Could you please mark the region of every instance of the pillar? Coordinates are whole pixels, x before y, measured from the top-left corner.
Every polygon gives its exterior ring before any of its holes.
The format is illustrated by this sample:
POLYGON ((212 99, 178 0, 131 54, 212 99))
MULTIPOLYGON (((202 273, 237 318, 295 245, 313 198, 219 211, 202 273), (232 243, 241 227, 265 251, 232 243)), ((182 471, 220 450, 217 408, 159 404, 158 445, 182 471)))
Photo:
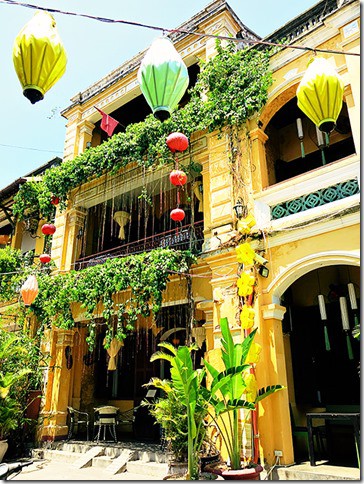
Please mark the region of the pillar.
POLYGON ((91 143, 92 137, 92 133, 95 126, 94 124, 89 121, 85 120, 84 120, 77 126, 78 134, 78 154, 82 153, 86 149, 88 141, 89 142, 91 143))
POLYGON ((74 334, 74 330, 65 330, 57 328, 53 330, 52 361, 53 365, 51 369, 52 377, 48 379, 46 394, 46 399, 42 415, 44 418, 44 425, 41 432, 41 436, 42 440, 55 440, 63 438, 67 435, 68 431, 67 423, 67 407, 70 403, 70 399, 72 394, 71 384, 72 380, 72 366, 67 366, 67 350, 72 352, 73 346, 74 334))
POLYGON ((265 151, 265 144, 268 139, 268 137, 261 128, 257 128, 250 131, 249 135, 251 142, 251 162, 255 169, 252 172, 252 183, 254 192, 260 192, 264 188, 265 188, 269 185, 265 151))
MULTIPOLYGON (((285 465, 292 464, 294 460, 292 437, 290 420, 288 388, 266 397, 259 405, 258 412, 258 426, 260 438, 260 456, 263 462, 267 461, 271 466, 276 459, 273 451, 278 450, 282 452, 280 464, 285 465)), ((268 304, 260 308, 262 318, 256 340, 262 347, 261 359, 257 366, 256 373, 260 387, 277 384, 287 387, 287 376, 282 327, 282 321, 286 308, 276 304, 268 304)))
POLYGON ((80 229, 83 231, 85 219, 87 213, 86 209, 79 207, 74 207, 68 211, 66 217, 64 235, 65 233, 63 248, 61 270, 67 270, 74 269, 74 263, 80 255, 82 239, 78 237, 80 229))

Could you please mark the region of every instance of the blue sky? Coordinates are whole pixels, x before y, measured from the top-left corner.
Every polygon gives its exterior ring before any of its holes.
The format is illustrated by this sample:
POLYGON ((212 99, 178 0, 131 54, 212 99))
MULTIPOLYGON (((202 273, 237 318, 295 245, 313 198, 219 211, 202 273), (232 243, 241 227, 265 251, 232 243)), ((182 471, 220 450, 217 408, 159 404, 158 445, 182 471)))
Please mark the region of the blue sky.
MULTIPOLYGON (((23 95, 21 87, 13 67, 12 50, 14 39, 27 21, 33 16, 35 11, 24 7, 0 3, 0 99, 2 110, 2 120, 0 132, 0 189, 56 156, 62 156, 66 121, 59 113, 70 104, 70 98, 101 78, 139 52, 147 48, 158 34, 154 30, 117 24, 107 24, 77 17, 54 14, 58 30, 67 51, 68 61, 66 72, 59 82, 46 94, 44 99, 33 106, 23 95)), ((208 4, 208 0, 179 1, 171 0, 109 0, 101 2, 97 0, 65 0, 61 1, 51 0, 26 1, 26 3, 63 10, 144 23, 169 28, 176 27, 197 13, 208 4)), ((261 0, 257 1, 239 0, 228 0, 228 3, 246 26, 262 37, 267 35, 318 2, 311 0, 261 0)))

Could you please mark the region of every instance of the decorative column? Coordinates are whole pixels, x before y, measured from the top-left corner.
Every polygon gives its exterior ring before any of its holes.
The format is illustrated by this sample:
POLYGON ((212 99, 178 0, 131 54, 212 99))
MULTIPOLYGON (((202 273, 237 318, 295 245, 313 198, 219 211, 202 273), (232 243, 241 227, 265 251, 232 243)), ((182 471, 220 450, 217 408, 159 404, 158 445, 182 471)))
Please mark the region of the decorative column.
POLYGON ((93 130, 95 127, 95 125, 89 121, 83 119, 77 127, 78 135, 78 154, 82 153, 86 149, 87 145, 87 143, 92 141, 92 136, 93 130))
MULTIPOLYGON (((272 395, 268 398, 260 402, 258 412, 259 418, 258 425, 260 436, 260 458, 272 465, 276 458, 274 454, 275 449, 283 452, 279 462, 285 465, 294 463, 294 459, 290 419, 288 390, 284 389, 272 395)), ((269 304, 261 307, 262 319, 259 332, 256 339, 262 346, 261 358, 256 371, 260 387, 277 384, 287 387, 287 376, 282 327, 282 321, 286 308, 276 304, 269 304)))
POLYGON ((69 270, 74 268, 74 263, 80 255, 81 247, 81 238, 78 237, 80 232, 84 227, 85 218, 87 213, 86 209, 79 207, 75 207, 67 211, 64 234, 65 234, 64 238, 61 269, 64 270, 69 270))
POLYGON ((251 145, 252 159, 251 161, 255 168, 252 172, 252 183, 254 192, 258 192, 265 188, 269 185, 267 167, 266 163, 265 144, 268 139, 268 137, 261 128, 257 128, 249 131, 249 137, 251 141, 251 145))
POLYGON ((73 364, 72 351, 73 347, 74 331, 70 330, 54 329, 55 345, 53 348, 54 353, 52 359, 54 363, 52 370, 52 378, 48 380, 45 405, 42 413, 44 418, 44 425, 42 429, 41 436, 42 440, 56 440, 65 437, 68 432, 68 428, 66 424, 67 416, 67 407, 70 403, 70 398, 72 394, 71 383, 72 368, 73 364))

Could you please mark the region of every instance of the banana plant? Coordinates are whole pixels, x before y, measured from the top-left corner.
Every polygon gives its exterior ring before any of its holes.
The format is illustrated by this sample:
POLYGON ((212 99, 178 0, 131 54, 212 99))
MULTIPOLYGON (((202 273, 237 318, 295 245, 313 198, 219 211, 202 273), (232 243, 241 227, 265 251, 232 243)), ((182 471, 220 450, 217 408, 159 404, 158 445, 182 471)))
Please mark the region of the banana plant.
MULTIPOLYGON (((178 395, 180 401, 186 409, 188 429, 187 434, 188 443, 187 447, 188 461, 188 467, 187 480, 198 480, 198 454, 203 441, 203 436, 201 433, 204 427, 203 422, 207 414, 206 405, 201 397, 202 381, 205 375, 205 371, 194 370, 191 355, 191 350, 196 349, 195 347, 180 346, 176 348, 171 344, 167 342, 161 342, 158 346, 167 350, 169 352, 158 351, 152 355, 151 361, 162 359, 168 361, 171 365, 171 385, 178 395)), ((166 388, 166 382, 154 379, 152 384, 165 390, 166 388)))
POLYGON ((221 318, 220 323, 222 338, 221 342, 222 346, 221 358, 224 369, 220 371, 211 365, 208 361, 204 360, 204 364, 212 379, 210 387, 202 390, 206 402, 209 406, 209 414, 219 429, 227 449, 231 468, 235 470, 241 468, 241 460, 242 440, 239 428, 239 409, 250 411, 255 410, 258 402, 276 392, 285 388, 281 385, 275 385, 262 388, 254 394, 254 398, 242 399, 248 388, 247 376, 252 365, 247 361, 248 355, 256 333, 256 329, 247 336, 242 343, 234 343, 227 318, 221 318), (222 414, 227 414, 225 418, 220 418, 222 414))

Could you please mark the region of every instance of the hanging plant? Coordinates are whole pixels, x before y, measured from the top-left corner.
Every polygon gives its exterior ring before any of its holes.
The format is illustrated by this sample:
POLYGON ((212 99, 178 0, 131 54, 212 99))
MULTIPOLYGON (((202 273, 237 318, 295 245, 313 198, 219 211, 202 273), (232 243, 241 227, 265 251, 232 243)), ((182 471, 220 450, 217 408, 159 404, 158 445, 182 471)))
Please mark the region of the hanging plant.
POLYGON ((195 87, 189 91, 190 100, 183 109, 173 112, 170 118, 162 123, 150 115, 142 122, 128 125, 125 132, 116 134, 100 145, 89 149, 75 157, 45 171, 42 182, 26 182, 20 189, 14 200, 14 214, 20 219, 24 218, 26 210, 32 208, 48 219, 53 212, 51 200, 52 194, 56 194, 60 201, 61 210, 65 209, 68 196, 71 190, 95 177, 99 177, 108 172, 112 174, 131 163, 147 167, 154 165, 167 164, 173 162, 171 153, 166 144, 166 137, 173 132, 183 132, 188 139, 194 132, 205 129, 212 131, 226 127, 239 127, 252 115, 260 110, 267 101, 268 89, 272 82, 272 76, 269 70, 269 50, 245 49, 237 50, 234 42, 225 43, 223 48, 217 40, 217 55, 203 65, 195 87), (202 101, 202 94, 207 95, 207 99, 202 101))

